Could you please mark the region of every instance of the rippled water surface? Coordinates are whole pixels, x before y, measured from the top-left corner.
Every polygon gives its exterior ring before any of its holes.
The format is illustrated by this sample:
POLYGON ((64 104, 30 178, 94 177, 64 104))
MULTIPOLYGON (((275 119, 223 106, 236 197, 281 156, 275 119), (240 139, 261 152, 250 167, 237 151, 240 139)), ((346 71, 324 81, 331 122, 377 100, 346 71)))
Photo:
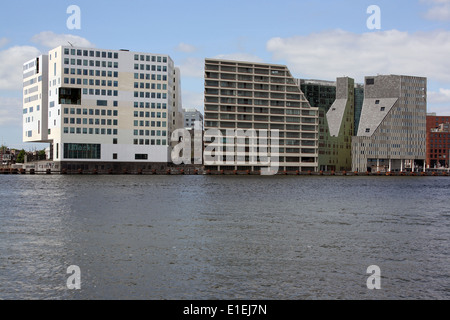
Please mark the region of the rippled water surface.
POLYGON ((344 177, 290 176, 262 177, 256 176, 62 176, 2 175, 0 179, 0 299, 450 299, 450 179, 445 177, 344 177), (68 278, 67 267, 72 265, 80 266, 81 273, 81 290, 68 290, 66 283, 68 278), (381 290, 368 290, 366 284, 370 264, 381 268, 381 290))

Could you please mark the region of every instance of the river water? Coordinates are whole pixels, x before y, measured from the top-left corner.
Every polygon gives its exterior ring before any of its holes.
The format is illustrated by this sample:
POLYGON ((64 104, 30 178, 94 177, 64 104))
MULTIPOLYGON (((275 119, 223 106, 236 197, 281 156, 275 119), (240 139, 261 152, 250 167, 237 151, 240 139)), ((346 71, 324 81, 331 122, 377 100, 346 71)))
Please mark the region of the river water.
POLYGON ((0 299, 187 299, 259 299, 285 300, 312 299, 450 299, 450 181, 449 177, 293 176, 165 176, 19 175, 1 175, 0 180, 0 299), (81 290, 69 290, 67 268, 73 265, 80 267, 81 290), (372 265, 379 266, 381 289, 369 290, 366 283, 370 275, 366 269, 372 265))

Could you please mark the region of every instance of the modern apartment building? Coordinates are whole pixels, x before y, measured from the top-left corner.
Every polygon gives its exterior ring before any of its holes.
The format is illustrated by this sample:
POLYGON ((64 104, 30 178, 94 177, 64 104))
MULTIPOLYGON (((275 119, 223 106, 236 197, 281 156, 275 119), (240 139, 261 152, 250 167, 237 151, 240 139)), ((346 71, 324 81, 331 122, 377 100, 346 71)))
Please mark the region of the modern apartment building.
POLYGON ((449 168, 450 146, 450 116, 438 116, 434 113, 427 115, 426 129, 427 139, 426 143, 427 147, 427 154, 426 158, 427 168, 449 168))
POLYGON ((299 79, 301 88, 311 105, 319 108, 319 169, 323 171, 347 171, 351 170, 351 140, 354 133, 354 128, 359 122, 359 116, 362 104, 361 92, 363 95, 363 89, 360 84, 355 84, 353 79, 347 77, 337 78, 337 81, 311 80, 299 79), (359 109, 358 118, 354 115, 359 109))
POLYGON ((194 128, 198 130, 203 130, 204 126, 203 123, 204 119, 203 115, 199 110, 195 109, 185 109, 183 110, 184 116, 184 127, 187 128, 194 128))
POLYGON ((297 81, 300 85, 301 89, 311 106, 319 108, 319 118, 320 114, 324 116, 334 102, 336 98, 336 82, 334 81, 319 80, 305 79, 298 79, 297 81))
POLYGON ((369 171, 376 172, 414 170, 425 169, 426 149, 426 141, 427 79, 422 77, 395 75, 380 75, 365 77, 364 100, 357 136, 353 137, 352 144, 353 170, 361 172, 369 171))
MULTIPOLYGON (((280 65, 212 59, 205 59, 205 130, 214 129, 218 130, 222 133, 224 143, 229 143, 230 139, 236 143, 235 136, 230 133, 236 130, 279 130, 279 171, 318 171, 318 108, 311 107, 297 83, 286 66, 280 65)), ((206 169, 217 170, 242 170, 257 171, 261 169, 261 165, 250 160, 255 150, 245 142, 245 163, 225 161, 229 147, 221 160, 214 163, 205 164, 206 169)))
POLYGON ((49 84, 48 79, 48 55, 41 55, 23 65, 23 142, 48 142, 48 88, 49 84))
POLYGON ((336 98, 323 119, 324 124, 319 133, 319 165, 321 170, 328 171, 349 171, 352 167, 352 157, 351 148, 354 124, 354 110, 355 106, 354 93, 354 80, 345 76, 344 78, 338 78, 336 82, 336 98))
POLYGON ((170 162, 170 142, 171 132, 175 129, 183 127, 179 70, 175 66, 171 58, 167 55, 132 52, 125 50, 107 50, 61 46, 24 64, 23 76, 24 80, 24 142, 50 142, 52 160, 62 169, 89 169, 136 168, 147 169, 154 165, 164 165, 170 162))
POLYGON ((355 84, 354 93, 354 102, 355 100, 354 107, 354 131, 353 135, 356 136, 359 128, 359 123, 360 121, 362 108, 364 100, 364 85, 362 84, 357 83, 355 84))

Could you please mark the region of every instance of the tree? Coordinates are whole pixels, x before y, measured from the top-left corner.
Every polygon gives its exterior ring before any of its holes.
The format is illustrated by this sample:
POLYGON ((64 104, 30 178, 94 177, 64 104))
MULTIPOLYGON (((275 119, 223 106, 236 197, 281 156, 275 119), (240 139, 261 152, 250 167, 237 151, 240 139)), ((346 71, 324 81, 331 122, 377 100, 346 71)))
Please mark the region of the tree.
POLYGON ((46 153, 45 149, 40 151, 39 150, 38 159, 41 160, 46 160, 46 153))
POLYGON ((24 163, 26 153, 24 149, 22 149, 17 156, 16 161, 16 163, 24 163))

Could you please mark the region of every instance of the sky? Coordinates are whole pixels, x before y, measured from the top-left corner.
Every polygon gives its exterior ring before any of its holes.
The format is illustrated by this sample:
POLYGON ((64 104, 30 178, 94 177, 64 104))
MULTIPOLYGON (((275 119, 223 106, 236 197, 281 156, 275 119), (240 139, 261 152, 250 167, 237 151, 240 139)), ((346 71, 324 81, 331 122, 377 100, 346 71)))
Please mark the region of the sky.
POLYGON ((397 0, 393 1, 375 0, 275 0, 164 0, 107 0, 83 1, 18 0, 3 2, 0 14, 0 143, 16 148, 28 150, 48 146, 22 143, 22 63, 61 45, 67 45, 68 41, 77 46, 165 54, 169 54, 181 71, 183 108, 196 108, 203 112, 204 58, 214 58, 281 64, 286 65, 295 78, 330 80, 347 75, 362 84, 365 75, 396 74, 428 77, 428 112, 435 112, 439 115, 450 115, 450 0, 397 0), (80 10, 79 29, 69 28, 74 13, 68 8, 75 4, 80 10), (374 5, 378 7, 379 11, 367 10, 374 5))

